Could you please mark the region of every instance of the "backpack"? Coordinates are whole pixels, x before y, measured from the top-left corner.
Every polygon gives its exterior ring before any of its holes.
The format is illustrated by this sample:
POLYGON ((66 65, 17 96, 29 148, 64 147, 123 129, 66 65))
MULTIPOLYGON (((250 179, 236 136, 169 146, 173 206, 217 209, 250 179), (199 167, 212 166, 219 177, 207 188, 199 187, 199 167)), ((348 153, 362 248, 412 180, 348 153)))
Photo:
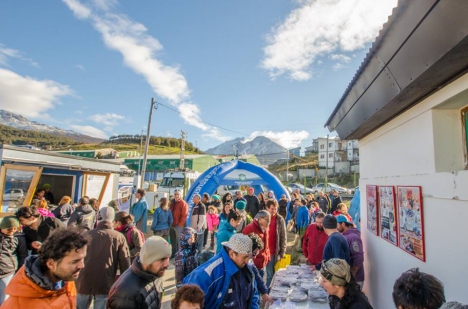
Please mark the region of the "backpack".
MULTIPOLYGON (((130 248, 131 249, 132 249, 136 246, 132 243, 132 239, 131 234, 133 230, 135 227, 133 226, 127 229, 126 236, 128 244, 130 248)), ((144 233, 140 230, 137 229, 142 239, 143 243, 145 242, 145 238, 144 233)))
POLYGON ((95 219, 95 215, 94 211, 87 213, 87 214, 81 211, 78 211, 78 214, 77 225, 80 229, 84 229, 89 230, 93 228, 94 228, 95 219))

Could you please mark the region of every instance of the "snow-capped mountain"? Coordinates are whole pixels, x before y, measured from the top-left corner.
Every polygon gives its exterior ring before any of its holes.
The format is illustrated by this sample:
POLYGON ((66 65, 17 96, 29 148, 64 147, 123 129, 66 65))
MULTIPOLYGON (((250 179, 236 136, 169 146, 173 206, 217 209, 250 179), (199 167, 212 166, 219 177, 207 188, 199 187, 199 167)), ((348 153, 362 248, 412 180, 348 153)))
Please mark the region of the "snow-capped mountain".
POLYGON ((82 134, 71 130, 66 130, 53 126, 45 124, 40 123, 35 121, 31 121, 24 117, 18 114, 3 110, 0 110, 0 124, 3 125, 13 127, 17 129, 26 130, 32 130, 51 134, 59 136, 63 136, 68 137, 79 142, 90 143, 98 143, 104 141, 101 139, 82 134))

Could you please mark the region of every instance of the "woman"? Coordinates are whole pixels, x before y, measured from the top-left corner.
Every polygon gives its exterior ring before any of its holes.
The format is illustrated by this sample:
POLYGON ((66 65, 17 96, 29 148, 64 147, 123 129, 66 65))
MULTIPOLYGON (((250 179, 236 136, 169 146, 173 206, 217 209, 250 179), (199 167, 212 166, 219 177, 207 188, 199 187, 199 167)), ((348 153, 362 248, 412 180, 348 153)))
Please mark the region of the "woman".
POLYGON ((145 241, 144 234, 134 226, 133 221, 134 220, 133 216, 128 214, 124 211, 120 211, 115 214, 115 218, 113 222, 113 226, 115 230, 122 233, 125 237, 130 250, 130 257, 132 261, 139 254, 142 247, 145 241))
POLYGON ((67 225, 72 213, 74 212, 74 207, 70 205, 71 199, 69 196, 63 196, 59 203, 59 206, 55 208, 52 212, 56 218, 60 219, 64 224, 66 227, 67 225))
POLYGON ((227 202, 223 207, 223 211, 219 216, 220 222, 223 221, 227 221, 227 218, 231 209, 232 209, 232 205, 231 202, 227 202))
POLYGON ((262 210, 266 210, 266 204, 264 195, 261 191, 258 195, 259 202, 260 206, 259 211, 262 210))
POLYGON ((269 199, 273 199, 276 200, 276 198, 274 192, 275 191, 270 190, 267 195, 268 200, 269 199))
POLYGON ((218 232, 217 238, 216 255, 220 252, 223 247, 222 242, 226 242, 236 233, 236 229, 240 224, 242 220, 242 215, 240 214, 236 211, 232 209, 231 209, 227 217, 228 221, 221 221, 220 226, 218 232))
POLYGON ((225 206, 226 202, 228 202, 232 203, 233 202, 232 198, 232 194, 229 192, 225 194, 224 195, 222 199, 223 206, 224 204, 225 206))
POLYGON ((327 261, 323 261, 320 271, 321 279, 321 285, 329 295, 329 304, 331 309, 373 309, 365 295, 361 292, 361 288, 356 282, 350 271, 348 263, 344 260, 334 258, 327 261))
POLYGON ((46 200, 40 200, 36 202, 36 208, 37 208, 39 213, 43 216, 48 217, 55 217, 53 213, 48 210, 48 204, 46 200))
POLYGON ((167 198, 163 197, 160 201, 160 207, 156 209, 153 215, 153 221, 151 227, 152 232, 153 230, 153 235, 160 236, 167 241, 169 236, 169 229, 173 222, 172 212, 169 209, 169 204, 167 198))

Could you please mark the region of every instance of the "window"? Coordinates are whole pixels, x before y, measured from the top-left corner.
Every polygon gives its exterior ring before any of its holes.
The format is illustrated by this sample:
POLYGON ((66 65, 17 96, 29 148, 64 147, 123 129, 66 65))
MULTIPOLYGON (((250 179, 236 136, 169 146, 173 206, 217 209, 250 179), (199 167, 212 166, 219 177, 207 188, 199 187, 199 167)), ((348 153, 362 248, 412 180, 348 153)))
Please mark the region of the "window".
POLYGON ((333 143, 329 143, 329 147, 330 149, 333 145, 333 143))
POLYGON ((325 157, 322 153, 320 156, 321 159, 324 159, 325 157))
POLYGON ((329 155, 329 158, 331 158, 333 157, 333 153, 329 153, 328 157, 329 155))
POLYGON ((324 149, 325 148, 324 144, 321 144, 320 147, 320 149, 324 149))

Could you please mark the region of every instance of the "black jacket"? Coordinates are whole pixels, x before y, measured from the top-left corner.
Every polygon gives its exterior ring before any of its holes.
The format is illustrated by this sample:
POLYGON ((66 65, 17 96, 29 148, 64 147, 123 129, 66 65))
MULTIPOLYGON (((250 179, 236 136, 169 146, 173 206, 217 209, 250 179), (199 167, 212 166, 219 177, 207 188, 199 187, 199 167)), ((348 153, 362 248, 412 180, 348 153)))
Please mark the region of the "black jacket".
POLYGON ((24 264, 24 261, 28 255, 25 236, 21 233, 16 233, 11 237, 7 236, 0 232, 0 240, 1 244, 0 251, 0 279, 8 276, 14 273, 24 264))
POLYGON ((260 203, 258 197, 254 195, 250 196, 249 195, 245 195, 244 198, 246 201, 246 211, 250 214, 253 219, 259 211, 260 209, 260 203))
POLYGON ((60 219, 64 224, 64 225, 68 225, 68 222, 70 218, 74 211, 74 208, 69 203, 65 203, 65 204, 60 205, 53 210, 52 212, 56 218, 60 219))
POLYGON ((36 230, 30 227, 26 226, 23 227, 23 232, 26 238, 27 246, 28 250, 32 250, 32 254, 38 254, 37 250, 31 247, 31 243, 36 241, 43 243, 52 231, 58 228, 63 228, 64 226, 62 222, 58 219, 54 217, 45 217, 41 215, 38 219, 41 222, 36 230))
POLYGON ((68 222, 68 227, 78 227, 81 231, 91 230, 95 228, 96 217, 96 213, 94 209, 88 204, 77 207, 72 214, 68 222))
POLYGON ((332 213, 337 210, 337 205, 341 203, 342 203, 342 201, 341 196, 337 196, 339 197, 334 197, 331 208, 330 213, 334 214, 332 213))
POLYGON ((148 272, 142 270, 139 258, 138 256, 134 261, 130 268, 126 270, 112 286, 108 296, 107 305, 107 309, 126 309, 130 308, 141 309, 159 309, 161 306, 163 289, 161 279, 148 272))
POLYGON ((366 296, 361 292, 359 292, 355 300, 351 303, 349 307, 345 308, 341 307, 340 300, 338 297, 334 296, 329 296, 329 301, 330 309, 373 309, 373 308, 370 304, 366 296))
POLYGON ((284 218, 288 217, 287 216, 287 208, 289 201, 286 199, 280 199, 278 202, 279 207, 278 209, 278 213, 284 218))

